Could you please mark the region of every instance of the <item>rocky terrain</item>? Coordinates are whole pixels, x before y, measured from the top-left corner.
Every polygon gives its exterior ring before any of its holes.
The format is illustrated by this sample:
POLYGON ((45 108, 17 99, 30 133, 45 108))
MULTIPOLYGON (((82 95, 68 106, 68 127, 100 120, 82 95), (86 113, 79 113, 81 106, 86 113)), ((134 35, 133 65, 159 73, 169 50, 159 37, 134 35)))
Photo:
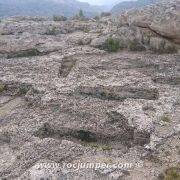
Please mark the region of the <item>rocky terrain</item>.
POLYGON ((15 17, 4 19, 0 22, 0 160, 0 179, 31 180, 58 180, 67 179, 72 180, 76 179, 99 180, 121 179, 130 180, 179 180, 180 176, 179 158, 180 154, 180 59, 179 50, 180 28, 179 23, 180 17, 179 10, 180 6, 178 0, 149 6, 142 10, 126 12, 118 17, 112 17, 108 16, 97 19, 81 20, 77 19, 64 21, 53 21, 46 18, 34 17, 15 17), (101 165, 95 168, 74 168, 78 163, 85 164, 92 163, 101 165))
POLYGON ((132 9, 138 9, 148 5, 157 3, 158 1, 162 1, 160 0, 138 0, 134 1, 128 0, 130 1, 125 1, 118 3, 115 5, 114 6, 111 11, 114 14, 119 14, 124 11, 126 11, 132 9))

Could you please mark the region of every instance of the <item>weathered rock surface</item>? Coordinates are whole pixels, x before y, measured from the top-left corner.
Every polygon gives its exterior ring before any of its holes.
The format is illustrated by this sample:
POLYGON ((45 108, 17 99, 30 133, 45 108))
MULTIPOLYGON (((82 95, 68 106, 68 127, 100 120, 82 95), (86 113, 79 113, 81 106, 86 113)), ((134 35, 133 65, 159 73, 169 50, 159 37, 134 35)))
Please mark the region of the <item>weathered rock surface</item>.
MULTIPOLYGON (((173 51, 177 48, 179 48, 180 40, 180 25, 179 27, 180 21, 180 4, 179 0, 174 0, 172 1, 167 0, 161 1, 160 2, 153 5, 147 6, 146 8, 138 10, 131 10, 130 12, 126 12, 119 16, 119 25, 122 26, 129 26, 132 32, 133 30, 133 35, 145 46, 151 49, 164 52, 173 51)), ((120 28, 120 32, 124 31, 122 30, 124 29, 120 28)), ((129 32, 129 36, 130 34, 132 37, 132 33, 129 32)))
MULTIPOLYGON (((159 54, 146 51, 140 52, 132 52, 124 50, 113 53, 108 53, 95 47, 99 43, 98 39, 109 36, 122 38, 125 47, 135 38, 140 31, 139 27, 122 26, 118 27, 109 16, 98 21, 87 21, 69 20, 59 23, 45 19, 40 21, 29 19, 4 19, 0 25, 0 30, 13 33, 0 35, 0 147, 0 178, 24 180, 29 179, 35 180, 44 178, 53 179, 106 179, 124 179, 128 180, 145 179, 157 179, 160 173, 169 167, 179 165, 179 129, 180 107, 180 88, 179 84, 180 70, 180 57, 178 53, 164 54, 159 54), (89 163, 105 163, 109 166, 92 167, 74 169, 72 164, 89 163), (51 31, 51 35, 46 33, 49 26, 56 27, 56 32, 51 31), (124 162, 128 166, 123 166, 124 162)), ((160 40, 165 40, 161 36, 157 35, 160 40)))

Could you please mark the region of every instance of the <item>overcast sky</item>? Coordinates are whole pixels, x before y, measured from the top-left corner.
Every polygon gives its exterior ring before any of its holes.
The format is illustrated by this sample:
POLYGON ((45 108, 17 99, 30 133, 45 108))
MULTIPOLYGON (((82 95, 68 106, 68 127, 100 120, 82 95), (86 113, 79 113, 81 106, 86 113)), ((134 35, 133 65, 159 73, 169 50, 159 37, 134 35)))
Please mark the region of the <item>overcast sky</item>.
POLYGON ((87 2, 94 5, 108 5, 116 3, 117 2, 124 1, 126 0, 80 0, 78 1, 87 2))

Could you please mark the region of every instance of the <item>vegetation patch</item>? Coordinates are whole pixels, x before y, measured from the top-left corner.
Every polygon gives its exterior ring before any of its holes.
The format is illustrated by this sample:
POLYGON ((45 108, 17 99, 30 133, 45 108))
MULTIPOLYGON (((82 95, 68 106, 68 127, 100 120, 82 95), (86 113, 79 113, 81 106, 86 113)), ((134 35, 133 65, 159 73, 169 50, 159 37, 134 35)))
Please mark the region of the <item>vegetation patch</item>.
POLYGON ((109 52, 116 52, 121 48, 120 43, 118 39, 108 38, 106 41, 103 49, 109 52))
POLYGON ((174 46, 167 46, 165 49, 164 53, 168 53, 169 54, 173 53, 177 53, 178 51, 176 47, 174 46))
POLYGON ((162 116, 161 116, 160 120, 166 123, 172 122, 171 121, 171 120, 169 116, 165 114, 162 116))
POLYGON ((87 28, 84 28, 83 31, 85 33, 89 33, 91 31, 87 28))
POLYGON ((54 132, 55 133, 53 129, 52 129, 48 123, 44 123, 43 126, 38 129, 38 131, 36 131, 34 135, 42 139, 45 138, 47 138, 53 136, 54 132))
POLYGON ((55 114, 55 112, 59 112, 61 108, 62 107, 58 104, 52 106, 52 110, 55 114))
POLYGON ((68 19, 66 17, 62 16, 54 15, 53 18, 54 21, 66 21, 68 19))
POLYGON ((19 89, 19 93, 20 95, 24 95, 30 90, 30 86, 25 84, 21 84, 23 85, 20 85, 19 89))
POLYGON ((180 178, 180 167, 171 167, 167 169, 165 171, 159 175, 158 179, 161 180, 179 180, 180 178))
POLYGON ((101 15, 101 17, 106 17, 111 16, 111 13, 109 12, 102 12, 101 15))
POLYGON ((43 55, 43 53, 38 50, 34 48, 31 49, 23 50, 17 52, 13 52, 7 55, 7 57, 8 59, 22 57, 27 57, 36 56, 43 55))
POLYGON ((6 88, 7 87, 3 84, 0 84, 0 93, 4 91, 6 88))
POLYGON ((148 155, 146 158, 147 160, 153 163, 161 165, 163 164, 163 162, 158 155, 153 153, 153 154, 148 155))
POLYGON ((92 148, 97 150, 104 151, 111 151, 112 149, 113 148, 109 145, 104 144, 106 145, 102 144, 100 144, 93 142, 91 143, 85 143, 83 144, 84 146, 92 148))
POLYGON ((48 28, 45 34, 46 35, 56 35, 57 33, 56 27, 50 27, 52 28, 48 28))
POLYGON ((93 18, 97 21, 101 20, 100 19, 100 16, 96 16, 93 18))
POLYGON ((170 43, 168 43, 164 40, 162 41, 161 41, 159 45, 157 46, 159 47, 152 47, 151 50, 155 53, 162 54, 166 53, 167 54, 171 54, 179 52, 178 51, 176 46, 170 43))
POLYGON ((0 142, 3 143, 10 143, 11 139, 11 138, 8 132, 4 132, 4 133, 0 135, 0 142))
POLYGON ((81 141, 88 142, 96 142, 97 141, 96 136, 95 134, 89 131, 81 130, 77 131, 75 134, 74 132, 74 137, 81 140, 81 141))
POLYGON ((132 51, 142 51, 146 50, 144 46, 136 39, 134 39, 134 40, 129 42, 128 47, 129 50, 132 51))
POLYGON ((86 18, 82 9, 80 9, 78 13, 73 17, 74 20, 78 20, 83 21, 88 19, 86 18))

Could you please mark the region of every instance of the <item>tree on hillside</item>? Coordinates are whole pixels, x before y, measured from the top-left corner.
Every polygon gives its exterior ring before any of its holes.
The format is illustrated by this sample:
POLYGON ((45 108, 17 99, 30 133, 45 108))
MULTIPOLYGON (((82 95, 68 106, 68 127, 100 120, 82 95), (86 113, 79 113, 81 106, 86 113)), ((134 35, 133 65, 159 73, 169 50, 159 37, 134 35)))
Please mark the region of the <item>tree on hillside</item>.
POLYGON ((82 9, 80 9, 79 12, 79 17, 84 17, 84 14, 82 9))

